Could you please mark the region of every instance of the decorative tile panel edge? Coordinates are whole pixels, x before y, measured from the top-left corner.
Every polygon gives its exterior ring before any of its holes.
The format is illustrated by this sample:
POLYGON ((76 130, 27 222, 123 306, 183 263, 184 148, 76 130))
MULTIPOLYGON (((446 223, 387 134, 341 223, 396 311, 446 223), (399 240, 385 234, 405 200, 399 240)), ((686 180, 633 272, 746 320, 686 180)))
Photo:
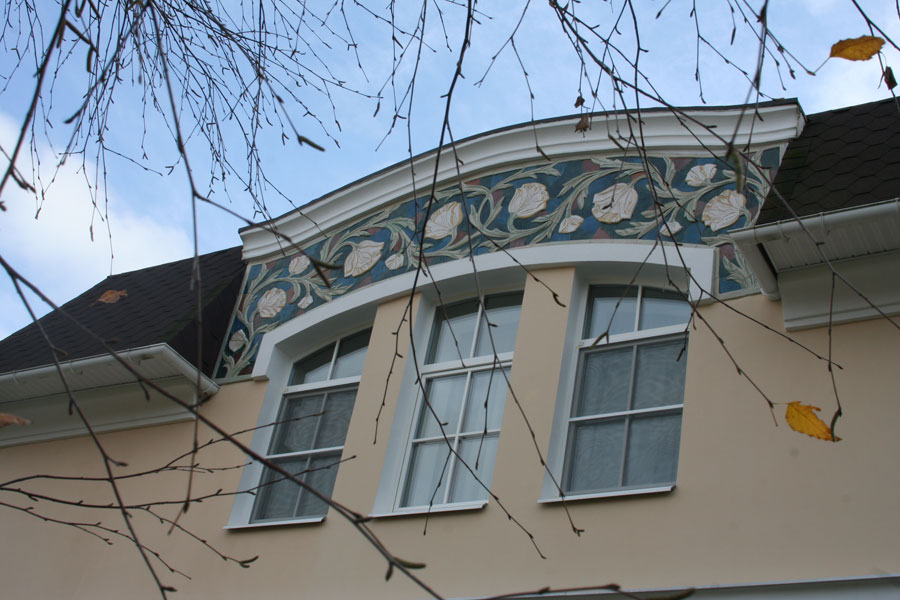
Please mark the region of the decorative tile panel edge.
POLYGON ((316 272, 307 256, 297 253, 250 266, 216 369, 216 378, 228 381, 250 373, 263 335, 299 315, 343 294, 418 268, 420 238, 424 245, 427 266, 509 248, 555 242, 612 239, 658 239, 719 247, 718 288, 709 292, 720 294, 755 288, 758 284, 728 234, 729 230, 747 227, 755 222, 784 148, 780 145, 757 150, 739 173, 713 157, 674 157, 648 154, 646 165, 637 157, 596 156, 534 165, 483 176, 439 191, 427 223, 423 222, 428 197, 397 201, 303 248, 306 254, 331 267, 323 269, 330 286, 316 272), (738 177, 743 178, 743 191, 738 191, 738 177))

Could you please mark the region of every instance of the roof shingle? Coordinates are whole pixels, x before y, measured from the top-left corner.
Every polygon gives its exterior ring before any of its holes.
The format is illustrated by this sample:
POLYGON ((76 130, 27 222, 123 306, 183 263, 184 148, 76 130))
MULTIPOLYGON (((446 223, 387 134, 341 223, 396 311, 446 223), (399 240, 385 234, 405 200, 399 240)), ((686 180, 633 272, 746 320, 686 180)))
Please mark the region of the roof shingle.
MULTIPOLYGON (((166 342, 177 352, 197 367, 198 362, 206 376, 211 374, 240 286, 244 270, 240 246, 200 256, 203 331, 202 356, 197 360, 196 292, 191 289, 192 258, 108 277, 85 292, 39 320, 59 352, 59 360, 66 361, 105 353, 102 346, 64 315, 63 311, 92 331, 114 349, 122 350, 166 342), (107 290, 123 290, 127 292, 114 303, 103 303, 99 299, 107 290)), ((32 323, 0 342, 0 373, 52 364, 52 355, 36 324, 32 323)))
POLYGON ((809 115, 801 135, 790 143, 775 178, 774 185, 759 215, 757 226, 794 217, 774 190, 777 190, 795 213, 800 217, 873 203, 900 197, 900 109, 893 98, 884 101, 865 104, 809 115))

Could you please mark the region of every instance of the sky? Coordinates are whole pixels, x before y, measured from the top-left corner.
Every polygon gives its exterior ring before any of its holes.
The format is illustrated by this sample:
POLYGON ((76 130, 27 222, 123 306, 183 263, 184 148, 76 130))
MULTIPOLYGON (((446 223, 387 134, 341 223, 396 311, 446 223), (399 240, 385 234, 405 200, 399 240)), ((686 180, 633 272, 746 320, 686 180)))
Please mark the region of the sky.
MULTIPOLYGON (((110 275, 192 256, 195 246, 190 189, 168 125, 143 104, 142 81, 124 75, 103 138, 123 156, 110 153, 101 168, 105 183, 91 179, 97 164, 91 156, 70 158, 57 168, 66 138, 65 120, 84 94, 84 52, 77 46, 52 86, 53 98, 38 115, 36 151, 16 162, 22 172, 40 174, 41 198, 8 184, 0 197, 7 210, 0 213, 0 255, 60 305, 110 275)), ((388 85, 376 115, 376 100, 333 90, 331 104, 301 88, 294 90, 307 105, 284 104, 301 133, 325 147, 325 152, 283 141, 277 126, 260 137, 259 153, 270 182, 265 193, 269 214, 277 216, 377 170, 437 146, 449 87, 460 45, 462 8, 454 5, 429 3, 429 26, 416 78, 411 118, 398 121, 390 136, 393 94, 388 85), (308 110, 320 116, 329 135, 313 120, 302 115, 308 110)), ((530 120, 576 113, 573 103, 581 91, 590 110, 622 108, 602 81, 594 103, 579 76, 579 63, 545 1, 498 0, 481 4, 449 115, 455 139, 530 120), (515 51, 505 42, 528 5, 515 37, 515 51)), ((739 15, 733 43, 731 3, 700 3, 697 22, 691 16, 691 2, 654 0, 640 3, 641 68, 667 102, 682 106, 741 104, 748 98, 749 80, 723 61, 718 52, 751 73, 756 65, 755 23, 743 24, 739 15), (698 23, 703 36, 717 51, 696 39, 698 23), (699 65, 703 96, 694 74, 699 65)), ((817 73, 813 77, 795 66, 796 80, 774 68, 772 57, 767 55, 761 90, 773 98, 797 98, 807 114, 890 97, 877 60, 854 62, 833 59, 823 63, 833 42, 870 33, 848 0, 809 0, 771 2, 768 26, 801 64, 817 73)), ((397 48, 384 24, 358 13, 349 17, 364 74, 357 69, 354 52, 330 39, 330 51, 317 47, 331 70, 350 85, 374 96, 388 78, 397 48)), ((7 34, 0 37, 0 145, 6 152, 15 143, 34 83, 34 67, 28 68, 23 37, 7 34), (12 73, 21 55, 26 65, 12 73)), ((260 220, 242 186, 232 178, 228 189, 210 178, 208 152, 194 129, 187 132, 189 156, 202 191, 252 222, 260 220)), ((201 253, 240 245, 238 230, 244 222, 214 207, 198 206, 197 245, 201 253)), ((9 279, 0 273, 0 339, 26 325, 30 319, 9 279)), ((893 1, 861 1, 861 5, 892 38, 900 41, 900 21, 893 1)), ((579 4, 583 18, 608 32, 620 1, 579 4)), ((232 127, 224 143, 235 166, 246 160, 239 133, 232 127)), ((628 54, 634 47, 627 18, 611 38, 628 54)), ((886 48, 881 55, 886 64, 900 68, 897 52, 886 48)), ((414 67, 407 59, 398 69, 397 80, 408 80, 414 67)), ((55 1, 39 2, 49 16, 55 8, 55 1)), ((407 25, 416 13, 397 14, 397 19, 407 25)), ((44 314, 48 307, 35 303, 36 313, 44 314)))

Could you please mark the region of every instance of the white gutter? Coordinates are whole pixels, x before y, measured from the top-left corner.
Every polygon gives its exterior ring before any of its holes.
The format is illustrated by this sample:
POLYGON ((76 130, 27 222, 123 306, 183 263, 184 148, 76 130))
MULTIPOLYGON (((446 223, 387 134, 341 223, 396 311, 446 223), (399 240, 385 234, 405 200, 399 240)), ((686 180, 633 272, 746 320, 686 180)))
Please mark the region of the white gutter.
POLYGON ((900 220, 900 198, 887 201, 833 211, 737 230, 730 233, 731 237, 760 283, 760 287, 764 296, 774 301, 780 298, 776 273, 769 262, 763 255, 760 246, 766 242, 784 240, 797 235, 806 235, 806 231, 813 235, 817 243, 824 243, 827 232, 833 229, 888 219, 900 220))
MULTIPOLYGON (((161 343, 117 352, 118 356, 138 368, 141 362, 157 358, 170 367, 165 376, 179 375, 192 382, 196 382, 199 374, 200 378, 200 398, 206 398, 216 393, 219 387, 214 381, 202 373, 166 343, 161 343)), ((19 370, 0 375, 0 389, 6 384, 28 385, 50 377, 57 376, 57 366, 52 364, 39 367, 19 370)), ((108 367, 119 364, 118 360, 109 354, 105 354, 60 363, 64 373, 76 375, 86 370, 103 367, 108 367)), ((110 381, 109 385, 116 385, 124 382, 118 381, 110 381)), ((74 385, 73 391, 87 388, 74 385)), ((0 404, 10 401, 6 398, 0 398, 0 404)))

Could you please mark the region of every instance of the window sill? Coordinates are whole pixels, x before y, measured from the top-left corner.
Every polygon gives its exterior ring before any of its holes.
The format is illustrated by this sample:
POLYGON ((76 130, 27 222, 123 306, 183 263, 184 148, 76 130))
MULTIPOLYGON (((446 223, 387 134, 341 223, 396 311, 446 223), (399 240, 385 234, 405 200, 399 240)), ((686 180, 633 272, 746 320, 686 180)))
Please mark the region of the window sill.
POLYGON ((619 490, 568 495, 564 497, 557 496, 538 499, 538 504, 550 504, 595 499, 625 496, 664 493, 670 492, 675 488, 674 484, 646 488, 619 490))
POLYGON ((465 511, 471 511, 483 509, 487 505, 488 501, 484 500, 482 501, 468 502, 440 505, 435 505, 430 507, 419 507, 401 508, 390 512, 382 513, 372 513, 367 516, 374 519, 414 515, 428 515, 438 513, 465 511))
POLYGON ((224 527, 225 530, 243 530, 263 527, 278 526, 313 524, 322 523, 325 519, 325 515, 286 520, 268 521, 255 523, 235 524, 229 524, 224 527))

